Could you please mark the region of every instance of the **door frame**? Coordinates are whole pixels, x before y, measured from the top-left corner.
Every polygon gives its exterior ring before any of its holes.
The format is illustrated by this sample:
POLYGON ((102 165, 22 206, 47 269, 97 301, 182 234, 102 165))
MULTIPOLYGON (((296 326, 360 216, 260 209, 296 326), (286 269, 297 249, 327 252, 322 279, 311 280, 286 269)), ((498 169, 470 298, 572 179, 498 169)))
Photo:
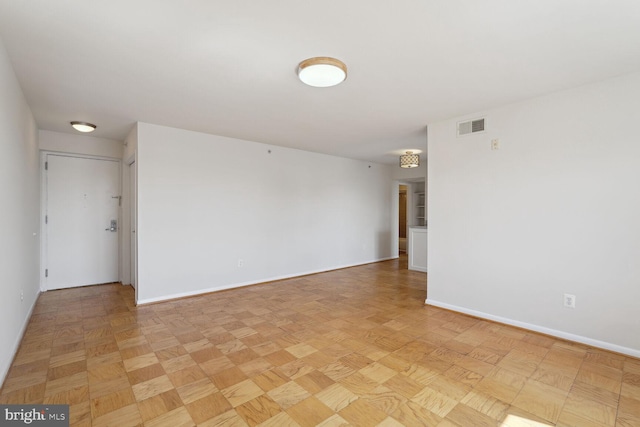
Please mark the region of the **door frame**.
MULTIPOLYGON (((134 300, 137 305, 138 298, 138 255, 137 250, 138 246, 137 231, 137 201, 138 187, 137 182, 138 170, 138 165, 136 152, 126 160, 126 171, 122 172, 127 176, 123 181, 123 189, 126 184, 126 192, 127 196, 126 207, 123 217, 127 218, 126 225, 123 229, 127 234, 123 239, 123 261, 128 267, 127 271, 123 271, 123 283, 129 282, 134 289, 134 300), (135 166, 135 174, 131 177, 131 168, 135 166)), ((123 202, 123 210, 126 206, 123 202)))
POLYGON ((399 194, 401 185, 407 186, 407 196, 406 200, 407 206, 407 231, 408 233, 408 228, 411 224, 409 215, 411 203, 413 202, 412 188, 412 182, 405 179, 395 180, 392 183, 391 216, 392 228, 391 244, 392 258, 399 258, 399 233, 397 232, 399 223, 399 194))
MULTIPOLYGON (((120 189, 122 190, 122 159, 105 156, 96 156, 72 153, 61 152, 45 150, 41 150, 40 153, 40 244, 40 254, 39 279, 40 291, 45 293, 48 289, 47 284, 47 278, 45 272, 48 262, 47 245, 48 245, 46 229, 45 217, 47 213, 48 201, 47 197, 48 193, 47 175, 45 168, 45 164, 49 155, 97 160, 104 160, 117 162, 120 172, 118 177, 120 181, 120 189)), ((122 227, 118 228, 118 252, 117 256, 118 264, 118 271, 120 271, 121 247, 121 243, 122 237, 121 233, 122 227)), ((122 203, 120 203, 118 214, 120 223, 122 216, 122 203)))

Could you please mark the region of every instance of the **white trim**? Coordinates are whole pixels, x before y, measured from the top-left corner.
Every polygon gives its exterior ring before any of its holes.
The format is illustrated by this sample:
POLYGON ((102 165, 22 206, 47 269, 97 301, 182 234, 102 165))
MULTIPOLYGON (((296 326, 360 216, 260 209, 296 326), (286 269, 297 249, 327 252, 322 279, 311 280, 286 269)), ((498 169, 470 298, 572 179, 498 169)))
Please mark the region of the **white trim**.
POLYGON ((399 215, 399 190, 402 183, 398 180, 392 181, 392 186, 391 193, 392 191, 391 204, 391 230, 393 230, 391 238, 391 253, 399 256, 399 237, 398 233, 399 215))
POLYGON ((127 248, 129 267, 129 280, 134 289, 135 304, 138 304, 138 290, 139 286, 138 277, 138 226, 137 210, 138 204, 138 187, 137 183, 138 175, 138 163, 136 159, 136 152, 135 150, 130 162, 128 161, 127 175, 128 181, 128 231, 128 248, 127 248), (135 173, 133 179, 131 175, 132 168, 135 173), (133 228, 133 224, 135 224, 135 234, 133 228), (133 214, 135 210, 135 215, 133 214))
MULTIPOLYGON (((133 285, 132 281, 133 273, 131 269, 132 264, 131 243, 132 238, 131 234, 131 224, 132 220, 131 215, 132 201, 130 172, 132 164, 136 162, 137 149, 130 156, 123 160, 122 167, 121 189, 122 194, 121 217, 121 232, 122 230, 120 245, 120 280, 123 285, 133 285)), ((136 300, 137 298, 137 287, 134 287, 136 291, 136 300)))
POLYGON ((40 206, 39 229, 39 248, 40 252, 39 273, 39 286, 40 292, 46 291, 45 264, 47 259, 46 248, 47 243, 45 234, 46 230, 45 217, 47 213, 48 200, 47 199, 47 175, 45 170, 45 166, 48 152, 40 150, 39 172, 40 176, 40 186, 39 190, 40 206))
POLYGON ((640 350, 625 347, 615 344, 597 340, 590 338, 540 326, 502 317, 489 314, 433 300, 426 298, 425 304, 445 309, 470 315, 476 317, 493 321, 544 334, 598 348, 607 350, 637 358, 640 358, 640 350))
POLYGON ((0 372, 0 382, 3 384, 9 371, 9 370, 13 364, 23 338, 37 302, 41 293, 40 291, 39 291, 30 308, 27 315, 24 319, 23 324, 20 330, 16 340, 13 345, 12 350, 13 357, 12 357, 8 366, 0 368, 3 372, 0 372))
POLYGON ((114 161, 122 163, 122 159, 117 157, 104 156, 85 154, 71 153, 59 151, 45 150, 40 150, 41 155, 44 155, 44 158, 46 158, 46 155, 52 155, 66 157, 84 158, 100 160, 114 161))
POLYGON ((359 263, 340 266, 330 268, 279 276, 261 279, 260 280, 230 284, 209 288, 201 289, 188 292, 173 294, 165 296, 138 300, 136 305, 141 305, 182 298, 200 295, 231 289, 254 285, 264 283, 293 278, 337 270, 364 265, 400 258, 397 255, 392 257, 383 258, 376 260, 359 263))

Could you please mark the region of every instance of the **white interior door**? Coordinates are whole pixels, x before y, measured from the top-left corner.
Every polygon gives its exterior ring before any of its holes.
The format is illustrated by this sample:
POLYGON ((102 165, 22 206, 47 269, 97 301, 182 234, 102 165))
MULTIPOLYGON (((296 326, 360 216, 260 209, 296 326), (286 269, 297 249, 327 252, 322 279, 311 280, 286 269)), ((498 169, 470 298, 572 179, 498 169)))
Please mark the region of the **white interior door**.
POLYGON ((118 251, 120 188, 120 165, 118 161, 76 157, 48 154, 46 174, 47 193, 46 222, 46 283, 48 289, 55 289, 114 282, 118 281, 118 251))

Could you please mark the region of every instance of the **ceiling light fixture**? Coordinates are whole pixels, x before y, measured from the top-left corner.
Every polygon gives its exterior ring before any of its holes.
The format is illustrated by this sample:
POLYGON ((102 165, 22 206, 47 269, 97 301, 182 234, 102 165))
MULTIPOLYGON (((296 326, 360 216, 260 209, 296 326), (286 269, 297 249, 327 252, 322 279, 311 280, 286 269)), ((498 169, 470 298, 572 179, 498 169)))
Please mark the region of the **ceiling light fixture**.
POLYGON ((71 121, 70 123, 72 127, 76 130, 80 132, 88 133, 89 132, 93 132, 96 128, 97 126, 93 124, 86 122, 75 121, 71 121))
POLYGON ((315 57, 304 60, 300 63, 298 69, 298 75, 301 81, 309 86, 318 87, 329 87, 337 85, 344 81, 347 76, 347 67, 343 62, 337 59, 329 57, 315 57))
POLYGON ((414 168, 419 166, 419 161, 420 161, 418 153, 414 155, 412 151, 407 151, 406 154, 400 156, 399 160, 400 162, 400 167, 403 168, 414 168))

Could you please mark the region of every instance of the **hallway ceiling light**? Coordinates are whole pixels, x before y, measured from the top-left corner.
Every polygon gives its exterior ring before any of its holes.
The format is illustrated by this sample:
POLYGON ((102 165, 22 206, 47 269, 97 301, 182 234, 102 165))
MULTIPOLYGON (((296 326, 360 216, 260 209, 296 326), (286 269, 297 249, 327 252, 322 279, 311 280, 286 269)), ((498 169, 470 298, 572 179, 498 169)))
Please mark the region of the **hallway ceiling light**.
POLYGON ((304 60, 300 63, 298 69, 298 75, 301 81, 309 86, 318 87, 329 87, 337 85, 344 81, 347 76, 347 67, 343 62, 337 59, 329 57, 315 57, 304 60))
POLYGON ((411 151, 407 151, 406 154, 400 156, 399 160, 400 162, 400 167, 403 168, 414 168, 419 166, 420 159, 418 154, 413 154, 413 152, 411 151))
POLYGON ((93 132, 96 128, 97 126, 93 124, 86 122, 75 121, 71 121, 70 123, 72 127, 76 130, 80 132, 88 133, 89 132, 93 132))

